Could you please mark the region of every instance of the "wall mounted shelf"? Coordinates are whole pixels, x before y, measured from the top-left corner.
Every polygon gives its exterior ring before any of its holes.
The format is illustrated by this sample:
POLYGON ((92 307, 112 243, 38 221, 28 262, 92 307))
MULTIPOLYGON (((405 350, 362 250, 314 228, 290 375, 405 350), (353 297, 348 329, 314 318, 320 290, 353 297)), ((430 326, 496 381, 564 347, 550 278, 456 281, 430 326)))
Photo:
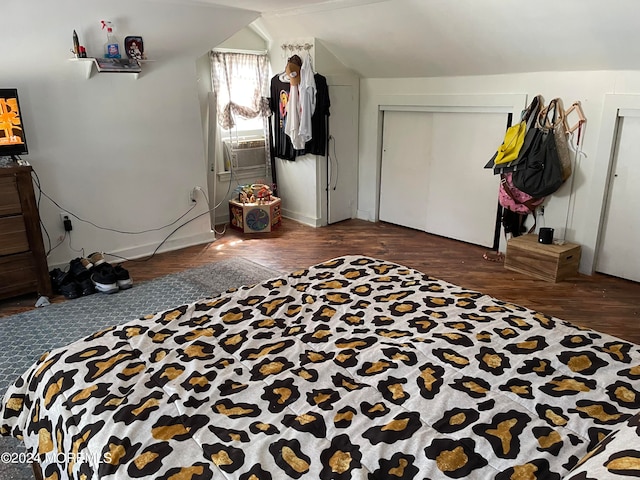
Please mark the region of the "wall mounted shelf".
MULTIPOLYGON (((139 76, 139 72, 98 72, 97 69, 95 59, 92 57, 85 58, 70 58, 69 61, 76 63, 80 65, 84 68, 84 74, 86 79, 89 79, 93 76, 94 72, 99 73, 119 74, 123 74, 133 76, 136 80, 139 76)), ((148 60, 147 59, 138 61, 141 65, 149 62, 153 62, 155 60, 148 60)))
POLYGON ((68 61, 74 62, 80 65, 84 68, 85 78, 88 79, 92 76, 93 70, 95 64, 93 58, 72 58, 68 61))

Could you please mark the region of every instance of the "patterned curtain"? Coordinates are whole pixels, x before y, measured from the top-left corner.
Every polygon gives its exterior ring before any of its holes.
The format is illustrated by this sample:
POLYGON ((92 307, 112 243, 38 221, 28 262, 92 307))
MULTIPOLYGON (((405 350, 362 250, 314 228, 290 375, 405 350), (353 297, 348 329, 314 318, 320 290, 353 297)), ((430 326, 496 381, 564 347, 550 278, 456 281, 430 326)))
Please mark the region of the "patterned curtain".
POLYGON ((242 53, 216 52, 212 50, 211 57, 213 85, 217 98, 217 114, 218 122, 223 129, 230 129, 236 125, 234 119, 236 115, 246 119, 254 118, 259 116, 266 117, 269 111, 267 98, 268 80, 268 63, 266 55, 242 53))

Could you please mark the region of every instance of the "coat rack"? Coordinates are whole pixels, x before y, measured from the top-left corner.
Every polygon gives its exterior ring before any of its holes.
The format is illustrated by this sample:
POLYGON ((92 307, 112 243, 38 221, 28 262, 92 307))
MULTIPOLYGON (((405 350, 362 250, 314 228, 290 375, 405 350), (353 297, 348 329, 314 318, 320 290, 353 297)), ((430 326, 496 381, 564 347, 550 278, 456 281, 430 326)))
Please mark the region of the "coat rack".
POLYGON ((308 43, 302 44, 282 44, 281 47, 283 51, 284 56, 283 58, 287 59, 295 52, 300 52, 304 51, 309 52, 313 46, 312 44, 308 43))
POLYGON ((282 43, 281 48, 286 51, 288 50, 293 51, 309 51, 313 46, 314 45, 307 43, 303 43, 305 44, 283 44, 282 43))
MULTIPOLYGON (((568 136, 567 141, 572 143, 572 134, 577 130, 578 132, 575 147, 569 147, 576 154, 572 162, 577 162, 580 155, 584 155, 581 148, 583 128, 587 121, 586 117, 582 108, 580 101, 575 101, 569 108, 565 110, 562 104, 562 100, 559 98, 553 100, 555 103, 554 108, 556 108, 558 117, 554 120, 561 122, 564 132, 568 136), (578 116, 577 121, 569 126, 569 115, 578 116)), ((504 261, 504 255, 499 251, 500 237, 500 233, 502 229, 502 217, 503 209, 502 205, 498 203, 494 235, 494 243, 491 251, 485 252, 483 259, 491 261, 504 261)), ((540 127, 547 129, 553 129, 553 123, 547 117, 548 110, 553 104, 553 103, 539 111, 537 123, 542 119, 543 123, 540 127)), ((575 174, 571 174, 570 195, 564 231, 565 236, 568 228, 570 211, 574 194, 573 185, 575 174)), ((511 127, 512 123, 512 116, 511 112, 508 116, 507 128, 511 127)))
POLYGON ((571 113, 575 111, 578 117, 578 121, 572 126, 569 126, 565 123, 567 132, 568 133, 572 133, 586 122, 586 118, 582 109, 580 102, 576 101, 568 109, 564 111, 565 122, 566 120, 571 113))

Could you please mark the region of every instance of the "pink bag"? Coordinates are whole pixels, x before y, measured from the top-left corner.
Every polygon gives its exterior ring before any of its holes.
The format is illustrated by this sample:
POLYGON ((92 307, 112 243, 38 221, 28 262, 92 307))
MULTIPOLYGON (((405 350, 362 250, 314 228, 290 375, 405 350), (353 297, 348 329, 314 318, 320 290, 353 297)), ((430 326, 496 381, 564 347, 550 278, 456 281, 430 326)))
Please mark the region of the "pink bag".
POLYGON ((499 191, 499 204, 515 213, 526 214, 533 214, 535 219, 535 209, 544 202, 545 197, 539 198, 535 198, 523 192, 514 186, 512 180, 512 173, 501 174, 501 181, 499 191))

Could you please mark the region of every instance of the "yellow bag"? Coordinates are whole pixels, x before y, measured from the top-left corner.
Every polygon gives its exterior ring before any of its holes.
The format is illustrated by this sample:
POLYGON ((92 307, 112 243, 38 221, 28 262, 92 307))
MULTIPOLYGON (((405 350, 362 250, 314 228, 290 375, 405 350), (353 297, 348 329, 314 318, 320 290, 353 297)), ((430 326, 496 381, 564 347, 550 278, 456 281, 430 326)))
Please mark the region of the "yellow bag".
POLYGON ((508 163, 516 159, 524 142, 525 135, 527 126, 525 121, 521 121, 521 122, 508 128, 505 135, 504 141, 498 149, 494 162, 494 165, 508 163))

